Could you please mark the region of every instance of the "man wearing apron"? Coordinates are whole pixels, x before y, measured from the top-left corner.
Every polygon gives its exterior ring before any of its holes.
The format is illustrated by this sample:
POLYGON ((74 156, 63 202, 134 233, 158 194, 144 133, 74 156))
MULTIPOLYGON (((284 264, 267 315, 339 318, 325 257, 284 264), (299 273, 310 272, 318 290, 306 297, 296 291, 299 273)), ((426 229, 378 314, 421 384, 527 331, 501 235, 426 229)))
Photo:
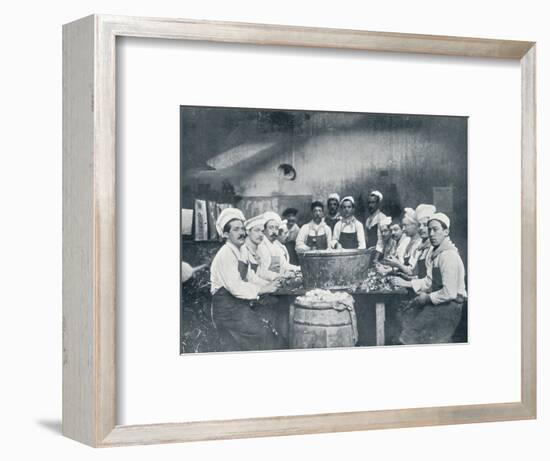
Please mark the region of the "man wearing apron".
POLYGON ((331 234, 334 230, 335 225, 341 218, 339 211, 340 201, 340 197, 337 193, 333 193, 328 196, 327 202, 327 213, 324 220, 326 224, 331 228, 331 234))
POLYGON ((415 211, 419 226, 418 232, 422 242, 416 250, 416 278, 421 279, 425 278, 427 274, 427 264, 430 259, 431 253, 433 248, 429 239, 428 230, 428 223, 429 219, 436 211, 435 206, 428 204, 419 204, 415 211))
POLYGON ((284 245, 278 241, 279 229, 282 223, 281 219, 277 213, 273 212, 264 212, 263 217, 265 222, 264 227, 264 237, 261 243, 258 245, 257 254, 260 258, 258 270, 258 275, 265 280, 273 281, 281 277, 291 276, 295 272, 300 270, 299 266, 290 264, 290 259, 288 251, 284 245))
MULTIPOLYGON (((289 321, 288 317, 289 307, 288 303, 280 297, 265 295, 254 305, 254 311, 259 314, 262 319, 270 322, 280 339, 281 343, 281 347, 288 347, 288 331, 289 321)), ((257 284, 262 285, 268 284, 269 281, 261 278, 258 274, 260 259, 258 252, 258 247, 265 237, 264 232, 265 219, 263 215, 259 215, 250 219, 245 222, 245 227, 247 234, 244 245, 241 248, 241 255, 243 260, 248 262, 250 269, 258 278, 257 284)))
POLYGON ((298 210, 294 208, 287 208, 283 213, 283 218, 282 225, 279 230, 279 235, 278 239, 286 248, 289 254, 289 260, 291 264, 298 265, 299 263, 296 251, 296 241, 300 228, 297 224, 297 218, 298 210))
POLYGON ((332 233, 330 227, 323 221, 324 213, 324 207, 322 202, 318 201, 314 201, 311 205, 312 219, 310 222, 302 226, 296 240, 296 248, 297 252, 303 252, 313 250, 325 250, 329 248, 329 245, 332 239, 332 233))
POLYGON ((463 263, 457 249, 449 237, 450 220, 444 213, 436 213, 429 218, 428 227, 429 239, 434 248, 430 257, 431 262, 425 278, 401 282, 397 285, 411 287, 418 295, 411 302, 402 319, 403 327, 400 337, 400 342, 404 344, 420 344, 445 343, 450 342, 455 331, 460 321, 463 305, 467 297, 465 286, 465 271, 463 263))
POLYGON ((342 219, 335 224, 331 246, 336 249, 365 249, 366 247, 365 235, 363 225, 354 217, 355 205, 353 197, 349 196, 343 198, 340 204, 342 219))
POLYGON ((272 281, 267 283, 259 281, 247 262, 241 259, 241 248, 245 241, 244 216, 240 210, 233 208, 227 208, 221 212, 216 223, 218 234, 225 239, 225 243, 213 259, 211 266, 212 320, 226 343, 224 350, 265 350, 279 347, 279 343, 276 333, 261 318, 253 309, 254 303, 258 301, 261 295, 274 292, 278 285, 272 281))
POLYGON ((367 206, 369 213, 369 215, 366 220, 365 225, 366 241, 368 242, 368 246, 374 248, 378 255, 383 252, 384 246, 381 235, 380 227, 380 223, 388 218, 386 216, 380 209, 381 203, 383 196, 381 192, 375 190, 370 193, 367 200, 367 206))

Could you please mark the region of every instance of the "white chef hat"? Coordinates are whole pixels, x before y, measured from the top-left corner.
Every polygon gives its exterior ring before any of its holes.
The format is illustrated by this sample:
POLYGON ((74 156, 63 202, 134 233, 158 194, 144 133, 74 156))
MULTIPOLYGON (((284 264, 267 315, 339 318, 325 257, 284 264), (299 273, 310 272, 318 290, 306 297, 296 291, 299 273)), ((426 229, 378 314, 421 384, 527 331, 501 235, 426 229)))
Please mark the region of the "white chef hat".
POLYGON ((424 219, 429 218, 434 214, 436 213, 436 208, 434 205, 428 204, 419 204, 416 208, 415 213, 416 211, 416 217, 418 221, 420 221, 424 219))
POLYGON ((331 193, 328 197, 327 201, 333 199, 337 201, 338 202, 340 202, 340 197, 338 193, 331 193))
POLYGON ((445 224, 448 229, 450 228, 450 220, 448 216, 443 213, 439 212, 434 214, 429 218, 429 221, 436 220, 440 221, 441 223, 445 224))
POLYGON ((404 213, 403 217, 402 222, 406 222, 418 223, 418 219, 414 209, 407 207, 404 209, 404 213))
POLYGON ((343 198, 340 202, 341 205, 344 201, 350 201, 353 205, 354 206, 355 206, 355 202, 353 197, 351 196, 347 196, 343 198))
POLYGON ((380 219, 379 224, 382 225, 386 226, 390 226, 392 222, 392 220, 391 216, 385 216, 385 217, 380 219))
POLYGON ((266 221, 264 217, 264 215, 260 215, 253 217, 245 222, 245 227, 246 231, 250 231, 253 228, 258 226, 262 228, 262 230, 264 226, 266 221))
POLYGON ((216 229, 219 235, 222 236, 225 225, 230 221, 234 219, 238 219, 244 222, 245 218, 241 210, 234 208, 226 208, 221 211, 216 222, 216 229))
POLYGON ((383 195, 380 191, 376 190, 370 192, 370 195, 374 195, 374 196, 378 197, 379 201, 382 201, 383 199, 383 195))
POLYGON ((267 211, 262 215, 264 219, 264 224, 272 220, 276 221, 279 226, 283 225, 282 224, 282 221, 280 217, 277 213, 271 211, 267 211))

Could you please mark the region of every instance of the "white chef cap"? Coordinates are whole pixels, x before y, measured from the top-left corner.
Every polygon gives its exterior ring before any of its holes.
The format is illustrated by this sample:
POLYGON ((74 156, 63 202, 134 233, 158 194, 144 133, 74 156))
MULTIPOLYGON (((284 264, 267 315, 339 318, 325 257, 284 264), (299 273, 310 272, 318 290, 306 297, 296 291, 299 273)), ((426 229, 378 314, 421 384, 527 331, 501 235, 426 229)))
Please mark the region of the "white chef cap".
POLYGON ((416 208, 415 212, 417 220, 420 221, 424 219, 429 218, 434 214, 436 213, 436 208, 434 205, 428 204, 419 204, 416 208))
POLYGON ((328 197, 327 201, 333 199, 337 201, 338 202, 340 202, 340 197, 338 193, 331 193, 328 197))
POLYGON ((343 198, 340 202, 341 205, 344 201, 350 201, 353 205, 354 206, 355 206, 355 202, 353 197, 351 196, 347 196, 343 198))
POLYGON ((370 195, 374 195, 374 196, 378 197, 379 201, 382 201, 383 199, 383 195, 380 191, 376 190, 375 190, 371 192, 370 191, 370 195))
POLYGON ((418 223, 418 219, 415 212, 416 211, 411 208, 408 207, 404 209, 404 213, 402 221, 403 223, 406 222, 418 223))
POLYGON ((382 225, 386 226, 390 226, 392 222, 392 220, 391 216, 385 216, 385 217, 380 219, 379 224, 382 225))
POLYGON ((282 221, 280 217, 277 213, 271 211, 267 211, 262 215, 264 219, 264 224, 272 220, 276 221, 279 226, 283 225, 282 224, 282 221))
POLYGON ((245 222, 245 227, 246 231, 250 231, 253 228, 258 226, 259 227, 263 228, 265 224, 266 220, 265 221, 264 215, 259 215, 250 219, 245 222))
POLYGON ((241 210, 234 208, 226 208, 221 211, 216 222, 216 229, 219 235, 222 236, 225 225, 230 221, 234 219, 238 219, 244 222, 245 218, 241 210))
POLYGON ((439 212, 434 214, 429 218, 429 221, 436 220, 440 221, 440 222, 445 224, 448 229, 450 228, 450 220, 448 216, 443 213, 439 212))

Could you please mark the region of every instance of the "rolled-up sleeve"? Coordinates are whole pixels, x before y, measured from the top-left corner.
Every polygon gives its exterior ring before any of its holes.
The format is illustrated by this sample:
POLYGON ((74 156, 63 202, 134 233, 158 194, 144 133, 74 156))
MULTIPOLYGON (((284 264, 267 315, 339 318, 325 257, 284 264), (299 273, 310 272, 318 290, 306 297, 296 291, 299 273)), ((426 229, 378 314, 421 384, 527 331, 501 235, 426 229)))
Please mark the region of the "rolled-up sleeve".
POLYGON ((418 279, 412 279, 411 282, 412 288, 415 293, 423 292, 427 292, 431 289, 432 285, 432 273, 431 268, 427 268, 427 274, 424 278, 418 279))
POLYGON ((297 251, 301 252, 309 250, 306 244, 307 237, 309 233, 309 225, 305 224, 300 228, 300 230, 296 239, 296 251, 297 251))
POLYGON ((377 245, 376 243, 375 251, 379 253, 383 253, 384 249, 384 244, 381 231, 380 229, 380 225, 378 223, 377 230, 377 245))
POLYGON ((358 245, 358 249, 366 249, 366 244, 365 233, 364 228, 362 223, 357 220, 355 224, 355 226, 357 234, 358 245))
POLYGON ((446 303, 454 300, 457 298, 460 282, 460 260, 458 255, 456 252, 446 251, 439 256, 438 264, 441 274, 443 287, 439 290, 429 294, 432 304, 436 305, 446 303))
POLYGON ((342 226, 342 222, 340 219, 335 225, 334 230, 332 236, 331 247, 335 249, 336 244, 338 243, 342 226))

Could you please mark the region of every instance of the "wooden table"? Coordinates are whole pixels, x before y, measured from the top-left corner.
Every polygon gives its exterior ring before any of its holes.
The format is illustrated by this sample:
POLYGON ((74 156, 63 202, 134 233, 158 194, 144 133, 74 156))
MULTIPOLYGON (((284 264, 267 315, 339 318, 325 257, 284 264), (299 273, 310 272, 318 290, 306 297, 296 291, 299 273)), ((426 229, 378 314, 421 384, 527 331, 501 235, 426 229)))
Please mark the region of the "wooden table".
MULTIPOLYGON (((398 289, 393 291, 361 291, 349 292, 345 290, 332 290, 335 291, 345 291, 354 296, 362 296, 374 298, 376 322, 376 345, 379 346, 385 345, 385 333, 386 311, 386 305, 391 299, 408 297, 408 293, 406 289, 398 289)), ((274 296, 292 296, 296 297, 305 295, 309 291, 303 288, 297 289, 290 289, 282 288, 273 293, 274 296)), ((292 318, 289 318, 289 322, 292 323, 292 318)))

